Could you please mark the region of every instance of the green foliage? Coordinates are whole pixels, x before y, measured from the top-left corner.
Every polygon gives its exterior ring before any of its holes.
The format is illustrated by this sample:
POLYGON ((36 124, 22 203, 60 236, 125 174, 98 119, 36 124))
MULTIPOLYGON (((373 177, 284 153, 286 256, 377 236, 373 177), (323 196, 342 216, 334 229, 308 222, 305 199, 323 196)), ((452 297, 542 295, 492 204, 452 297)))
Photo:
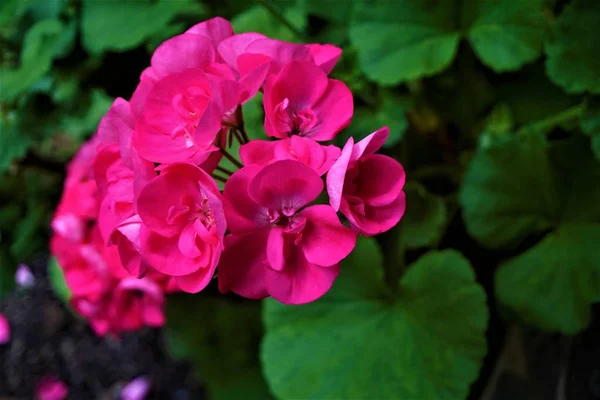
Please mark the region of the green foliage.
POLYGON ((185 294, 169 296, 167 304, 167 321, 166 330, 168 346, 173 357, 194 361, 198 375, 208 386, 209 390, 218 398, 230 398, 237 393, 244 393, 244 398, 259 399, 269 399, 269 393, 260 372, 258 361, 258 344, 262 330, 260 322, 260 304, 256 302, 235 302, 185 294))
POLYGON ((350 28, 350 39, 359 52, 362 69, 370 78, 383 85, 391 85, 438 73, 447 68, 455 57, 460 39, 464 35, 484 64, 498 72, 519 69, 523 64, 533 61, 541 54, 547 26, 543 11, 543 0, 516 1, 504 0, 460 4, 456 0, 426 1, 404 0, 400 2, 357 0, 353 22, 350 28))
POLYGON ((492 248, 514 247, 532 234, 541 233, 564 223, 594 221, 600 219, 600 187, 594 184, 600 177, 600 166, 589 150, 589 142, 580 136, 565 141, 549 144, 542 134, 532 133, 506 139, 479 149, 465 176, 460 199, 468 232, 485 245, 492 248))
POLYGON ((600 59, 596 56, 600 51, 600 42, 596 39, 600 34, 600 27, 598 23, 600 19, 600 2, 588 0, 576 0, 571 4, 567 5, 554 24, 554 38, 546 44, 547 61, 546 66, 548 75, 553 82, 560 86, 568 93, 581 93, 587 91, 600 95, 600 80, 597 75, 600 68, 600 59))
POLYGON ((431 246, 437 244, 440 239, 447 222, 447 212, 445 204, 441 198, 430 193, 421 185, 416 182, 408 182, 405 186, 407 209, 403 218, 402 231, 403 238, 405 245, 409 248, 417 248, 431 246))
POLYGON ((66 304, 68 304, 70 300, 72 295, 70 290, 67 285, 65 279, 63 272, 56 258, 52 257, 48 264, 48 275, 50 283, 57 297, 61 300, 66 304))
POLYGON ((600 98, 592 97, 587 99, 581 118, 581 127, 583 131, 591 137, 592 144, 592 148, 597 159, 600 160, 600 98))
POLYGON ((501 303, 516 311, 525 321, 548 331, 557 331, 567 334, 575 334, 585 328, 591 319, 591 304, 597 301, 600 290, 600 253, 597 249, 600 238, 600 224, 583 223, 575 224, 565 223, 554 232, 545 237, 540 243, 524 253, 506 262, 498 271, 496 277, 496 294, 501 303))
MULTIPOLYGON (((373 239, 360 239, 356 252, 343 263, 341 274, 330 293, 313 304, 293 307, 266 300, 262 311, 267 333, 263 340, 259 303, 227 296, 177 295, 168 298, 166 334, 171 352, 177 357, 192 360, 212 399, 271 398, 263 373, 278 398, 460 398, 481 396, 468 388, 478 374, 486 346, 483 334, 487 323, 485 296, 471 269, 471 263, 448 244, 462 242, 472 246, 463 229, 485 248, 500 250, 485 254, 499 268, 492 274, 476 274, 500 310, 491 309, 492 317, 564 334, 578 333, 589 324, 592 303, 600 301, 600 260, 594 247, 600 239, 600 128, 599 2, 590 0, 496 0, 471 2, 455 0, 264 0, 250 1, 143 0, 131 1, 6 0, 0 8, 0 295, 13 287, 15 268, 48 252, 51 214, 61 193, 65 164, 95 128, 115 97, 128 99, 153 50, 163 41, 216 14, 232 20, 236 32, 257 31, 282 41, 337 44, 345 52, 330 77, 344 81, 354 93, 355 111, 352 122, 333 142, 341 147, 351 135, 356 142, 382 126, 390 126, 390 137, 381 151, 401 161, 407 173, 407 209, 398 229, 375 239, 384 249, 383 255, 373 239), (395 277, 404 261, 418 257, 395 283, 395 277), (262 366, 257 352, 262 338, 262 366)), ((262 94, 242 106, 249 138, 268 140, 263 129, 262 94)), ((59 296, 67 301, 69 293, 54 259, 49 264, 50 279, 59 296)), ((240 144, 233 139, 228 150, 237 158, 240 144)), ((223 160, 220 166, 235 172, 236 164, 223 160)), ((483 271, 492 266, 472 264, 483 271)))
POLYGON ((157 1, 145 0, 111 2, 92 0, 84 0, 82 14, 82 39, 84 47, 91 53, 99 53, 107 51, 123 51, 138 46, 169 23, 179 13, 189 12, 193 6, 190 0, 161 0, 157 1))
POLYGON ((300 306, 286 306, 271 300, 265 302, 265 323, 267 331, 261 351, 264 368, 270 386, 277 396, 284 399, 301 398, 348 398, 357 399, 426 398, 461 399, 466 397, 470 383, 477 377, 479 366, 486 352, 484 333, 487 323, 487 312, 484 291, 475 282, 469 262, 459 253, 453 250, 428 253, 413 264, 400 281, 398 295, 386 296, 389 292, 382 282, 381 256, 374 239, 360 239, 354 254, 343 264, 341 274, 333 289, 323 298, 311 304, 300 306))

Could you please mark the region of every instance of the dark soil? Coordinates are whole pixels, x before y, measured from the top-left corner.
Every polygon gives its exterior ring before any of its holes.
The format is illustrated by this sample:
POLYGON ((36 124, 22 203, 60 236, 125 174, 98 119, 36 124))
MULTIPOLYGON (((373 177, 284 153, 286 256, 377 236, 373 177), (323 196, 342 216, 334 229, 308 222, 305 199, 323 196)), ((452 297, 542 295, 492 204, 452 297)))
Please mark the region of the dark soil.
POLYGON ((110 337, 98 338, 83 320, 76 318, 55 296, 46 278, 46 260, 42 259, 30 266, 37 280, 32 288, 20 288, 0 300, 0 311, 8 319, 11 329, 11 339, 8 344, 0 345, 0 399, 32 399, 37 382, 46 375, 54 375, 67 384, 69 391, 68 399, 118 399, 121 388, 134 377, 145 376, 151 380, 151 391, 145 399, 204 399, 204 390, 192 377, 191 365, 171 359, 166 355, 162 330, 146 329, 138 332, 124 334, 119 338, 110 337))

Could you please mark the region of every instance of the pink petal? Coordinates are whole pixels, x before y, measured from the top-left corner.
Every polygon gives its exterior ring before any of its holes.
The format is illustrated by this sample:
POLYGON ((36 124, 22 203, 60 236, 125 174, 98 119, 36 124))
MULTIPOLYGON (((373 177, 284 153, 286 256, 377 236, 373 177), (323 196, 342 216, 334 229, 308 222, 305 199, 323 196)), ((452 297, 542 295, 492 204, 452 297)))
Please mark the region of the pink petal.
POLYGON ((279 301, 286 304, 302 304, 314 301, 323 295, 330 289, 339 273, 339 265, 328 267, 320 267, 313 264, 308 261, 300 249, 296 248, 289 259, 284 270, 280 272, 267 268, 266 271, 266 285, 268 293, 274 298, 279 301))
MULTIPOLYGON (((35 278, 28 266, 24 264, 20 264, 17 269, 15 276, 15 280, 17 284, 22 287, 27 288, 32 287, 35 283, 35 278)), ((1 338, 0 341, 1 344, 1 338)))
POLYGON ((137 201, 137 210, 142 220, 146 226, 161 235, 171 237, 180 233, 188 222, 192 214, 196 212, 195 206, 203 201, 201 190, 218 193, 218 187, 212 178, 201 169, 191 164, 175 163, 163 169, 160 175, 152 179, 141 191, 137 201))
POLYGON ((321 175, 325 174, 339 157, 341 152, 339 148, 333 145, 325 146, 320 144, 309 138, 294 135, 292 137, 270 143, 275 143, 275 159, 280 160, 289 159, 299 161, 313 169, 317 174, 321 175))
POLYGON ((323 183, 318 175, 310 168, 299 162, 290 160, 282 160, 269 165, 265 167, 253 178, 248 187, 248 194, 255 202, 271 210, 281 211, 290 215, 294 212, 317 198, 323 190, 323 183))
MULTIPOLYGON (((214 273, 216 268, 216 263, 214 263, 208 268, 202 268, 195 272, 187 275, 174 277, 179 288, 183 291, 189 293, 197 293, 204 289, 210 282, 213 278, 214 273)), ((218 256, 215 256, 215 259, 218 259, 218 256)))
POLYGON ((209 80, 206 74, 198 69, 189 69, 180 73, 170 75, 156 83, 145 103, 143 113, 137 122, 135 132, 133 136, 133 144, 141 157, 153 162, 168 163, 193 159, 199 163, 207 158, 212 150, 212 143, 221 126, 222 112, 220 99, 213 84, 209 80), (181 103, 191 98, 194 103, 193 115, 190 113, 186 114, 181 103), (199 155, 204 158, 198 160, 199 155))
POLYGON ((269 296, 265 287, 264 279, 268 264, 266 250, 266 245, 269 229, 262 229, 260 231, 243 236, 237 236, 229 235, 225 237, 225 250, 220 260, 218 267, 219 290, 223 293, 230 291, 247 298, 254 299, 261 299, 269 296))
POLYGON ((341 154, 335 163, 330 168, 326 178, 327 186, 327 190, 329 197, 330 204, 337 212, 340 208, 346 174, 352 153, 354 142, 352 137, 350 137, 342 150, 341 154))
POLYGON ((228 228, 233 235, 243 235, 255 231, 268 224, 267 211, 264 207, 258 204, 249 196, 248 189, 251 180, 261 171, 261 167, 256 165, 249 165, 237 171, 229 178, 225 184, 223 194, 225 201, 225 214, 228 228))
POLYGON ((367 236, 373 236, 384 232, 394 227, 400 220, 405 212, 406 202, 404 192, 401 192, 396 200, 388 205, 380 207, 373 207, 366 205, 364 214, 354 212, 349 206, 347 202, 343 201, 340 210, 348 219, 354 229, 367 236))
POLYGON ((2 345, 7 344, 10 340, 11 337, 10 326, 4 314, 0 313, 0 345, 2 345))
POLYGON ((389 127, 382 127, 354 145, 352 156, 352 160, 357 160, 363 156, 367 155, 372 154, 381 148, 385 142, 389 134, 389 127))
POLYGON ((337 264, 343 259, 349 255, 354 248, 356 243, 356 234, 350 229, 344 226, 340 221, 334 209, 328 205, 315 205, 305 209, 300 213, 307 218, 305 227, 302 233, 301 247, 308 262, 321 266, 328 267, 337 264))
POLYGON ((353 99, 352 94, 348 87, 342 82, 334 79, 329 79, 329 83, 324 94, 313 107, 318 119, 317 125, 309 132, 305 135, 315 140, 320 141, 331 140, 344 128, 350 123, 353 113, 353 99))
POLYGON ((234 35, 234 32, 230 22, 221 17, 215 17, 197 24, 188 29, 185 33, 191 33, 203 36, 211 40, 212 43, 215 48, 224 40, 234 35))
POLYGON ((134 125, 134 119, 131 110, 130 104, 125 100, 121 98, 116 98, 108 111, 99 123, 97 135, 103 143, 107 145, 114 144, 119 144, 121 137, 131 137, 134 125))
POLYGON ((266 79, 271 66, 271 59, 265 55, 245 53, 239 56, 237 61, 239 70, 241 75, 240 81, 245 89, 243 94, 240 99, 240 103, 244 103, 255 95, 260 90, 266 79))
MULTIPOLYGON (((290 109, 294 111, 299 111, 312 106, 321 98, 328 87, 328 79, 326 74, 317 66, 311 62, 291 61, 283 67, 277 76, 273 85, 268 92, 265 90, 264 96, 271 98, 272 104, 277 105, 287 98, 290 104, 290 109)), ((268 112, 272 110, 264 110, 268 112)))
POLYGON ((244 165, 248 165, 255 164, 263 166, 267 165, 274 161, 274 152, 279 142, 263 140, 251 140, 251 141, 241 146, 239 152, 240 158, 244 165))
POLYGON ((61 400, 65 399, 68 395, 69 391, 67 385, 54 376, 48 375, 41 379, 37 384, 35 393, 36 397, 36 400, 61 400))
POLYGON ((342 50, 334 45, 326 44, 325 45, 319 44, 310 44, 306 46, 308 46, 316 64, 327 74, 331 72, 337 63, 342 54, 342 50))
POLYGON ((405 173, 400 163, 392 158, 384 155, 376 154, 371 154, 361 159, 358 168, 359 173, 355 180, 356 188, 355 195, 359 197, 366 203, 371 206, 384 206, 392 202, 397 199, 404 185, 405 179, 405 173))
POLYGON ((246 53, 261 54, 271 58, 271 68, 268 74, 277 74, 285 65, 294 60, 297 61, 312 61, 312 57, 308 46, 301 44, 297 44, 275 40, 268 38, 258 38, 248 44, 245 50, 246 53))
POLYGON ((267 257, 269 264, 271 268, 277 271, 283 270, 285 263, 285 248, 284 229, 276 226, 272 227, 269 233, 267 244, 267 257))
POLYGON ((247 33, 243 33, 234 35, 220 42, 218 46, 218 52, 222 59, 231 67, 237 69, 237 60, 240 55, 246 52, 246 49, 249 44, 259 39, 267 38, 263 35, 258 33, 251 32, 247 33))
POLYGON ((155 233, 147 229, 142 229, 140 235, 141 249, 145 260, 156 270, 164 274, 172 276, 180 276, 192 274, 202 268, 206 268, 210 266, 212 258, 212 248, 209 246, 204 246, 201 256, 196 258, 189 258, 182 254, 179 248, 178 241, 178 237, 174 237, 168 238, 155 233))
POLYGON ((203 69, 215 61, 215 51, 211 41, 209 38, 193 33, 185 33, 174 37, 162 43, 155 51, 151 60, 152 70, 159 79, 171 74, 193 68, 203 69))
POLYGON ((149 391, 151 383, 149 379, 145 377, 138 377, 131 381, 121 390, 120 397, 121 400, 143 400, 146 396, 149 391))

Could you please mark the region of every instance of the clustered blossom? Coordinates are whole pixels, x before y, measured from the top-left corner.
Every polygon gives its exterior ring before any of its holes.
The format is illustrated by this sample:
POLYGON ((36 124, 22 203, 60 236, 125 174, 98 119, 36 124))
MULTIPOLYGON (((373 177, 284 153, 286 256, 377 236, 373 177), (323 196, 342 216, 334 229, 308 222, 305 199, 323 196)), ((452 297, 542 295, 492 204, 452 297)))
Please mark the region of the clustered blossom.
POLYGON ((121 263, 117 248, 107 245, 102 238, 100 230, 99 210, 101 198, 94 176, 93 165, 99 143, 98 137, 94 137, 91 141, 84 145, 69 165, 62 198, 51 223, 54 233, 51 242, 51 249, 63 271, 66 283, 71 292, 71 304, 75 311, 85 317, 98 335, 138 329, 145 325, 158 327, 164 325, 164 294, 177 290, 172 278, 151 271, 140 279, 129 274, 121 263))
POLYGON ((172 289, 197 294, 217 276, 219 289, 253 299, 272 297, 288 305, 315 301, 330 289, 340 271, 340 262, 352 252, 358 234, 375 235, 394 227, 405 211, 403 166, 390 157, 374 154, 384 143, 389 132, 386 126, 355 144, 352 137, 342 149, 330 143, 350 122, 353 114, 353 97, 345 83, 328 77, 341 55, 341 49, 331 45, 286 43, 255 33, 234 34, 229 21, 214 17, 159 45, 151 59, 151 65, 142 72, 139 84, 129 101, 118 97, 102 120, 94 137, 71 164, 62 202, 53 224, 57 241, 69 241, 68 251, 57 242, 54 247, 73 291, 75 308, 101 326, 111 312, 128 316, 119 328, 162 323, 162 295, 172 289), (264 139, 249 140, 243 124, 242 105, 260 92, 264 95, 264 139), (232 172, 219 166, 224 157, 240 168, 232 172), (228 145, 233 138, 241 142, 239 154, 231 154, 228 145), (104 295, 111 305, 103 306, 104 295), (142 316, 132 317, 137 309, 142 316), (216 179, 224 183, 222 191, 216 179), (348 222, 340 220, 339 211, 348 222))

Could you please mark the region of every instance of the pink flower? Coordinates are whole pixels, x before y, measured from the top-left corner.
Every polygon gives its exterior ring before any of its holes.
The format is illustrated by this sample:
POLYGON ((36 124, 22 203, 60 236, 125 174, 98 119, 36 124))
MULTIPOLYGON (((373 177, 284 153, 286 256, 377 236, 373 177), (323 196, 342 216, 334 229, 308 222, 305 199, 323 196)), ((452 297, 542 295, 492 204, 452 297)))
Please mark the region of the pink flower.
POLYGON ((234 35, 222 41, 218 47, 218 52, 221 58, 233 69, 243 75, 261 65, 270 64, 269 75, 276 74, 287 64, 292 61, 307 61, 315 63, 326 73, 330 73, 341 56, 342 50, 332 45, 308 44, 298 44, 280 41, 271 39, 259 33, 250 32, 234 35))
POLYGON ((389 133, 389 129, 385 127, 373 133, 355 145, 351 137, 345 145, 339 158, 331 168, 327 176, 327 189, 330 199, 331 206, 336 210, 340 210, 348 219, 354 229, 366 235, 374 235, 387 231, 397 224, 404 213, 405 207, 405 195, 402 190, 405 180, 405 173, 400 163, 389 157, 373 153, 383 145, 389 133))
POLYGON ((296 160, 312 168, 317 174, 321 175, 325 174, 337 159, 342 151, 334 145, 324 146, 310 139, 299 136, 292 136, 292 137, 276 141, 253 140, 248 143, 241 146, 240 151, 240 157, 245 166, 253 164, 264 166, 280 160, 296 160))
POLYGON ((353 103, 352 94, 345 84, 340 81, 328 78, 322 70, 312 62, 291 61, 275 76, 271 76, 265 84, 264 97, 265 120, 264 127, 267 134, 272 137, 284 138, 296 135, 307 137, 317 141, 324 141, 333 139, 337 133, 349 124, 353 113, 353 103))
POLYGON ((18 285, 25 288, 32 287, 35 283, 35 278, 28 266, 24 264, 20 264, 17 269, 15 276, 15 280, 18 285))
POLYGON ((159 286, 155 283, 148 279, 139 279, 131 277, 121 280, 112 293, 111 302, 109 311, 111 320, 115 326, 114 330, 118 332, 136 330, 144 326, 159 327, 163 325, 165 321, 163 310, 164 302, 164 296, 159 286))
POLYGON ((170 164, 163 169, 160 175, 149 182, 142 190, 137 201, 137 207, 142 223, 140 234, 140 246, 145 260, 156 270, 167 275, 174 276, 182 290, 194 293, 203 289, 212 278, 222 250, 222 243, 226 225, 220 192, 214 180, 201 169, 192 164, 170 164))
POLYGON ((222 292, 231 291, 249 298, 263 298, 269 295, 284 303, 297 304, 313 301, 329 290, 339 272, 339 262, 351 252, 355 244, 355 234, 341 224, 334 210, 328 205, 305 206, 317 198, 323 189, 323 183, 316 172, 298 161, 285 160, 275 162, 263 168, 257 165, 250 165, 239 170, 226 182, 224 192, 228 228, 232 234, 225 238, 225 251, 219 265, 219 287, 222 292))
POLYGON ((36 400, 62 400, 67 397, 69 392, 68 388, 65 383, 59 380, 56 376, 48 375, 40 380, 37 385, 35 395, 36 400))
POLYGON ((10 328, 8 321, 4 315, 4 314, 0 313, 0 345, 7 344, 10 340, 11 335, 10 328))
POLYGON ((151 383, 149 379, 145 377, 138 377, 129 382, 121 391, 120 396, 120 400, 143 400, 146 396, 150 388, 151 383))
POLYGON ((156 82, 146 99, 141 116, 137 121, 133 139, 133 144, 141 157, 150 161, 163 163, 193 160, 195 164, 204 161, 214 149, 213 143, 220 128, 224 112, 221 96, 217 87, 201 69, 191 68, 180 72, 171 74, 156 82))

